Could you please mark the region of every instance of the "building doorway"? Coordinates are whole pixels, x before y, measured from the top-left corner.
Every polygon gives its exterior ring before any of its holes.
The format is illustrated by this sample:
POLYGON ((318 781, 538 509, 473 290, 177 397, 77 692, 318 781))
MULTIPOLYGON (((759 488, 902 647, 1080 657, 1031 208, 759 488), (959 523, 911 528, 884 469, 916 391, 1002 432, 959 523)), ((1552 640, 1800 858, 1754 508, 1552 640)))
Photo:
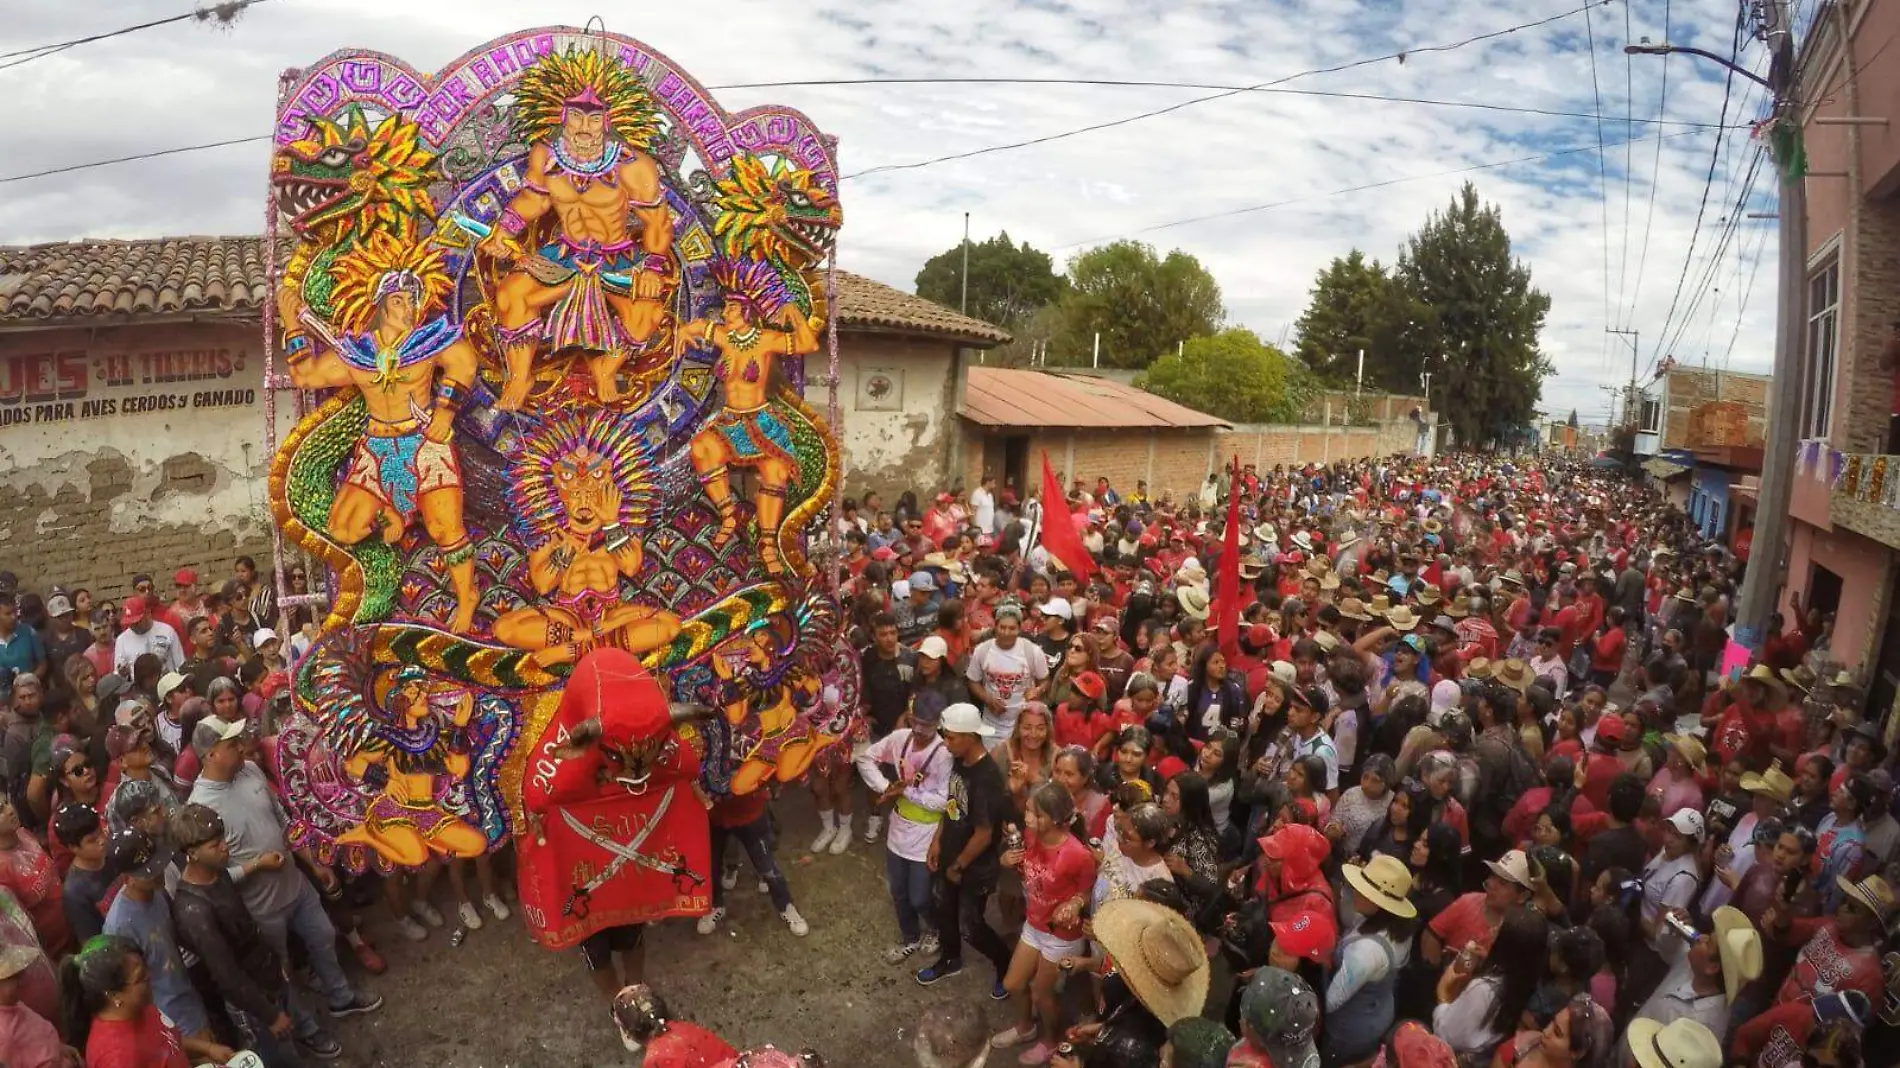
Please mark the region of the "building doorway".
POLYGON ((1007 485, 1015 488, 1020 499, 1029 493, 1026 482, 1030 441, 1028 434, 1013 434, 1002 436, 985 436, 983 443, 982 474, 997 478, 999 487, 1007 485))
POLYGON ((1838 611, 1842 589, 1842 581, 1839 575, 1823 566, 1814 564, 1812 570, 1807 596, 1804 601, 1805 607, 1819 611, 1824 616, 1838 611))
POLYGON ((1883 724, 1887 715, 1900 691, 1900 574, 1896 574, 1889 592, 1886 622, 1876 662, 1869 682, 1868 703, 1862 712, 1869 721, 1883 724))

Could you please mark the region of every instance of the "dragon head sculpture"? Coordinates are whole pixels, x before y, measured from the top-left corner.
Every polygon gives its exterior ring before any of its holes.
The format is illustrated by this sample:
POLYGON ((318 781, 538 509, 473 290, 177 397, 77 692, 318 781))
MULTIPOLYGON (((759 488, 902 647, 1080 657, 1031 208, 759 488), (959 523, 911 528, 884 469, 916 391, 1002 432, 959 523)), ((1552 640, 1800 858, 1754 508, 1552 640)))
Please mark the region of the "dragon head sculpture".
POLYGON ((282 147, 273 164, 272 180, 279 212, 301 238, 336 241, 378 230, 400 233, 413 226, 418 217, 434 218, 435 206, 427 191, 436 155, 420 144, 418 124, 395 114, 372 125, 360 106, 352 104, 334 120, 312 116, 305 136, 282 147))
POLYGON ((814 267, 829 254, 843 220, 836 194, 820 185, 813 172, 783 163, 769 163, 756 155, 742 154, 733 157, 730 177, 713 181, 714 235, 726 257, 760 259, 800 271, 814 267))

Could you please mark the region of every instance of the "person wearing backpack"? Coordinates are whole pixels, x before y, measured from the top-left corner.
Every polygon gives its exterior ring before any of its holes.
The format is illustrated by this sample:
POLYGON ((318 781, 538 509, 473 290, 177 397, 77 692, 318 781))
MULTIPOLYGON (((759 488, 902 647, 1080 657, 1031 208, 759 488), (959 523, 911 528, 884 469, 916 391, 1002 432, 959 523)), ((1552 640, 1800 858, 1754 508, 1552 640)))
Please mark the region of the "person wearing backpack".
POLYGON ((1479 733, 1472 748, 1478 767, 1478 782, 1469 812, 1473 854, 1479 857, 1496 856, 1511 847, 1503 825, 1519 797, 1541 784, 1541 776, 1504 709, 1515 708, 1515 695, 1507 690, 1476 701, 1479 733))

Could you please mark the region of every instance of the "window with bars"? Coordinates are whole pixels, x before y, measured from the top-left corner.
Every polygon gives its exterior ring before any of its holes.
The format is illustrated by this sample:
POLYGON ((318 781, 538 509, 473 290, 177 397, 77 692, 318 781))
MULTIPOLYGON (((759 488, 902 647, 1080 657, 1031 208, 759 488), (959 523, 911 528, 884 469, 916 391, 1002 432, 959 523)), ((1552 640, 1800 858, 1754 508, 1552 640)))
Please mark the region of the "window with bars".
POLYGON ((1800 430, 1802 439, 1823 439, 1829 437, 1837 369, 1840 290, 1839 260, 1837 255, 1809 277, 1807 296, 1807 321, 1804 347, 1805 385, 1800 408, 1800 430))

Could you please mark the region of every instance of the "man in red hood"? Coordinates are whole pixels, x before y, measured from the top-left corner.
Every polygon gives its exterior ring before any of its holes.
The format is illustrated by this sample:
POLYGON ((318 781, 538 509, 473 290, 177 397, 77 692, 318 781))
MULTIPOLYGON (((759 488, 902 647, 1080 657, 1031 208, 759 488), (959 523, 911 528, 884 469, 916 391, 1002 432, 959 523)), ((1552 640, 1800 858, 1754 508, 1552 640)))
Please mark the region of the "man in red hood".
POLYGON ((1266 902, 1270 921, 1287 921, 1305 910, 1318 908, 1331 909, 1335 894, 1322 869, 1331 849, 1330 842, 1318 828, 1294 822, 1258 840, 1261 851, 1261 875, 1255 888, 1266 902))
POLYGON ((624 987, 614 996, 612 1014, 624 1046, 631 1053, 645 1053, 642 1063, 646 1068, 721 1068, 732 1064, 739 1052, 711 1031, 687 1021, 672 1019, 664 1001, 645 984, 624 987))

